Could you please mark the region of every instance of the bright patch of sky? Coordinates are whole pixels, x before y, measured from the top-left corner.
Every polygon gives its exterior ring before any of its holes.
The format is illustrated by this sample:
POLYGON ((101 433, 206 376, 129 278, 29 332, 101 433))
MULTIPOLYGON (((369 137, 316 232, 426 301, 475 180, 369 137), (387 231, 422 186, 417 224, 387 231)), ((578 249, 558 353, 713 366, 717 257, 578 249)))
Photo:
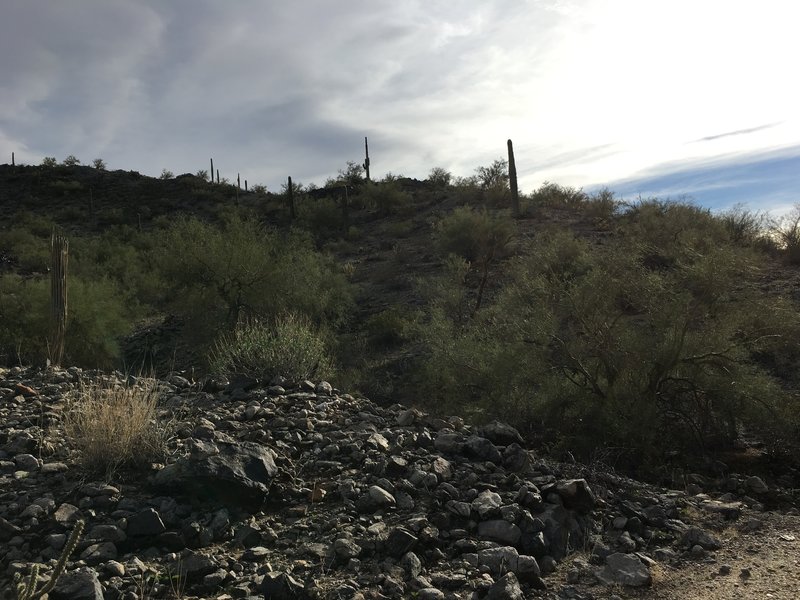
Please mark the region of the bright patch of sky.
POLYGON ((158 175, 164 167, 178 174, 206 168, 211 156, 225 178, 241 177, 277 189, 288 174, 298 181, 321 183, 351 160, 363 161, 363 136, 369 136, 373 172, 379 176, 389 171, 423 179, 433 166, 444 166, 460 176, 505 155, 505 139, 513 138, 522 190, 529 191, 547 181, 590 189, 605 185, 625 195, 689 195, 702 204, 721 208, 745 200, 754 208, 778 209, 800 201, 795 191, 800 165, 800 83, 793 65, 800 53, 800 3, 783 0, 494 0, 381 0, 265 2, 261 1, 160 0, 37 0, 6 3, 0 23, 0 159, 38 164, 44 156, 76 155, 86 163, 101 156, 111 167, 158 175))

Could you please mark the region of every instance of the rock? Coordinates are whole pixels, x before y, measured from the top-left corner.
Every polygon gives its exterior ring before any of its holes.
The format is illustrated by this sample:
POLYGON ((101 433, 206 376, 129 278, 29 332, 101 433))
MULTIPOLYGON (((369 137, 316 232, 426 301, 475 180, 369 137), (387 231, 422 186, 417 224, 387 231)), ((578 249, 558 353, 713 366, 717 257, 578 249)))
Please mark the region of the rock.
POLYGON ((396 499, 387 491, 377 485, 369 486, 368 495, 372 504, 381 508, 396 506, 396 499))
POLYGON ((519 432, 513 426, 497 421, 492 422, 483 426, 478 429, 479 434, 494 443, 503 446, 507 446, 515 443, 520 444, 525 443, 519 432))
POLYGON ((96 573, 93 569, 84 567, 71 572, 64 573, 58 580, 53 591, 48 594, 49 600, 103 600, 104 596, 102 587, 96 573))
POLYGON ((649 569, 637 556, 629 554, 615 553, 607 557, 605 566, 595 572, 596 577, 603 583, 607 585, 620 584, 635 587, 649 586, 652 582, 652 577, 649 569))
POLYGON ((275 453, 259 444, 246 442, 219 442, 209 447, 208 452, 187 458, 183 458, 159 471, 152 479, 152 483, 156 489, 167 491, 176 491, 184 495, 200 499, 205 498, 215 499, 251 510, 259 508, 264 501, 270 484, 278 471, 275 461, 275 453))
POLYGON ((486 600, 524 600, 524 596, 516 576, 513 572, 506 574, 490 587, 488 594, 486 596, 486 600))
POLYGON ((333 386, 329 382, 325 381, 321 381, 321 382, 317 384, 315 388, 315 392, 319 395, 327 396, 331 396, 333 392, 333 386))
POLYGON ((334 541, 334 550, 337 556, 345 560, 357 557, 361 552, 361 547, 351 539, 343 538, 339 538, 334 541))
POLYGON ((391 531, 386 541, 386 553, 393 557, 399 558, 415 548, 419 540, 416 536, 407 529, 402 527, 397 527, 391 531))
POLYGON ((463 437, 459 434, 450 432, 446 430, 442 430, 437 435, 434 441, 434 447, 439 451, 448 454, 457 454, 461 453, 464 447, 463 437))
POLYGON ((481 519, 485 519, 492 515, 498 513, 502 502, 500 495, 495 492, 487 490, 478 495, 471 503, 471 507, 478 515, 481 519))
POLYGON ((148 508, 132 516, 128 520, 127 535, 131 537, 151 537, 160 534, 166 530, 166 528, 158 512, 152 508, 148 508))
POLYGON ((418 591, 416 597, 419 600, 445 600, 446 596, 443 592, 436 588, 429 587, 427 588, 423 588, 418 591))
POLYGON ((710 534, 698 527, 690 527, 683 535, 681 539, 681 544, 685 547, 691 548, 696 545, 700 546, 706 550, 717 550, 721 548, 721 544, 719 540, 710 534))
POLYGON ((80 518, 80 510, 75 506, 67 503, 63 503, 58 507, 53 515, 53 517, 58 524, 62 526, 66 526, 72 524, 80 518))
POLYGON ((559 482, 556 486, 556 491, 561 498, 564 505, 567 508, 581 512, 589 512, 595 507, 596 499, 594 494, 585 479, 574 479, 559 482))
POLYGON ((451 481, 453 475, 451 463, 447 460, 441 457, 436 457, 431 464, 430 472, 436 475, 438 480, 441 482, 451 481))
POLYGON ((258 588, 259 592, 263 594, 265 598, 272 600, 298 600, 308 598, 304 585, 293 578, 290 574, 283 572, 269 572, 265 576, 258 588))
POLYGON ((90 545, 80 554, 80 558, 85 561, 88 565, 93 566, 112 560, 116 559, 118 555, 116 546, 111 542, 101 542, 101 543, 90 545))
POLYGON ((519 554, 515 548, 508 546, 484 549, 478 552, 478 564, 487 567, 491 573, 498 575, 510 571, 515 572, 518 567, 518 562, 519 554))
POLYGON ((39 468, 40 464, 39 460, 31 454, 18 454, 14 457, 14 461, 18 470, 29 472, 35 471, 39 468))
POLYGON ((470 436, 466 441, 464 447, 464 452, 469 456, 478 460, 491 462, 495 464, 502 464, 502 455, 495 445, 489 440, 485 438, 477 436, 470 436))
POLYGON ((478 523, 478 538, 494 541, 506 545, 515 546, 519 543, 522 533, 518 526, 505 520, 490 520, 478 523))
POLYGON ((752 493, 758 494, 762 494, 768 492, 769 488, 766 484, 760 477, 756 476, 750 476, 745 480, 744 485, 747 490, 752 493))

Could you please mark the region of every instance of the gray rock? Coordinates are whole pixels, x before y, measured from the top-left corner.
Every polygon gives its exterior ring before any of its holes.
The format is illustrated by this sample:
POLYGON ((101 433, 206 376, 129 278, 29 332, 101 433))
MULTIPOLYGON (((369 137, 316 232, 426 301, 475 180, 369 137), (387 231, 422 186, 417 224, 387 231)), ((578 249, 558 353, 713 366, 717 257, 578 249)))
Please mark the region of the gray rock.
POLYGON ((517 578, 513 571, 504 575, 490 587, 488 594, 486 596, 486 600, 523 600, 524 597, 517 578))
POLYGON ((167 530, 158 512, 152 508, 148 508, 128 518, 127 535, 131 537, 149 537, 158 535, 167 530))
POLYGON ((620 584, 635 587, 649 586, 652 582, 652 577, 649 569, 637 556, 629 554, 615 553, 607 557, 605 566, 595 572, 596 577, 602 582, 608 585, 620 584))
POLYGON ((94 544, 89 546, 81 552, 80 557, 83 560, 90 566, 94 566, 117 558, 118 554, 116 546, 111 542, 100 542, 102 543, 94 544))
POLYGON ((436 457, 433 461, 430 468, 430 472, 436 475, 439 481, 444 482, 452 480, 453 475, 451 463, 447 460, 441 457, 436 457))
POLYGON ((760 494, 768 492, 769 488, 765 482, 761 478, 757 476, 750 476, 745 480, 744 485, 747 490, 752 493, 760 494))
POLYGON ((500 495, 489 490, 485 490, 476 497, 471 503, 471 507, 478 515, 481 519, 485 519, 493 514, 497 514, 502 503, 500 495))
POLYGON ((413 550, 417 545, 419 538, 403 527, 397 527, 390 532, 385 544, 387 554, 393 557, 398 558, 413 550))
POLYGON ((357 543, 350 539, 344 538, 339 538, 334 541, 334 550, 337 556, 345 560, 356 557, 361 553, 362 549, 357 543))
POLYGON ((446 597, 444 593, 438 589, 431 587, 423 588, 418 591, 416 597, 420 600, 444 600, 446 597))
POLYGON ((507 545, 516 546, 521 539, 522 533, 518 526, 505 520, 499 519, 480 522, 478 525, 478 538, 493 541, 507 545))
POLYGON ((396 506, 396 499, 387 491, 376 485, 374 485, 369 487, 368 494, 369 498, 372 504, 382 508, 396 506))
POLYGON ((438 451, 449 454, 457 454, 461 453, 464 447, 463 437, 459 434, 443 430, 438 433, 434 441, 434 446, 438 451))
POLYGON ((53 517, 58 524, 62 526, 66 526, 73 523, 79 519, 81 514, 79 509, 75 506, 67 503, 63 503, 58 507, 53 515, 53 517))
POLYGON ((500 575, 509 571, 515 572, 518 567, 519 554, 515 548, 507 546, 479 550, 478 555, 478 564, 487 567, 493 575, 500 575))
POLYGON ((489 440, 485 438, 473 435, 468 438, 465 443, 464 451, 466 455, 478 460, 491 462, 498 465, 502 464, 503 459, 502 455, 495 445, 489 440))
POLYGON ((18 470, 29 472, 35 471, 39 468, 40 464, 39 460, 34 456, 30 454, 17 454, 13 459, 18 470))
POLYGON ((564 505, 567 508, 581 512, 590 512, 595 506, 596 502, 596 498, 585 479, 572 479, 558 482, 556 486, 556 491, 561 498, 564 505))
POLYGON ((514 443, 522 444, 524 441, 518 430, 508 424, 497 421, 494 421, 478 429, 479 434, 494 443, 503 446, 507 446, 514 443))
POLYGON ((716 538, 707 532, 697 527, 690 527, 683 535, 681 539, 681 544, 685 547, 690 548, 697 545, 701 546, 704 550, 717 550, 721 548, 721 542, 716 538))
POLYGON ((173 491, 198 498, 212 498, 233 506, 241 506, 247 509, 258 509, 263 502, 273 478, 278 472, 274 452, 255 442, 218 442, 205 453, 181 459, 158 472, 152 479, 153 486, 160 490, 173 491))
POLYGON ((400 566, 404 568, 410 578, 418 578, 422 571, 422 564, 418 556, 413 552, 408 552, 401 557, 400 566))
POLYGON ((283 572, 268 572, 259 586, 259 592, 263 594, 265 598, 272 600, 296 600, 308 598, 304 585, 293 578, 290 574, 283 572))
POLYGON ((53 591, 48 594, 49 600, 103 600, 104 596, 102 587, 96 573, 93 569, 84 567, 71 572, 64 573, 58 580, 53 591))

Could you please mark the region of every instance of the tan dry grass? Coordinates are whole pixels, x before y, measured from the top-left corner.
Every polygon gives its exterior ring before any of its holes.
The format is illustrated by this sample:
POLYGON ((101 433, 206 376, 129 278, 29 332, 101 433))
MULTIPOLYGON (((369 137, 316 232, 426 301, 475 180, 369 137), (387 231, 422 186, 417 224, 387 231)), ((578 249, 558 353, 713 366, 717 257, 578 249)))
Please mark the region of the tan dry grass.
POLYGON ((103 473, 109 476, 119 468, 125 466, 136 467, 150 464, 164 457, 169 435, 169 425, 158 418, 157 405, 159 394, 158 385, 155 380, 145 380, 132 386, 113 385, 94 382, 81 387, 67 402, 64 419, 65 435, 70 446, 79 451, 83 467, 93 473, 103 473))

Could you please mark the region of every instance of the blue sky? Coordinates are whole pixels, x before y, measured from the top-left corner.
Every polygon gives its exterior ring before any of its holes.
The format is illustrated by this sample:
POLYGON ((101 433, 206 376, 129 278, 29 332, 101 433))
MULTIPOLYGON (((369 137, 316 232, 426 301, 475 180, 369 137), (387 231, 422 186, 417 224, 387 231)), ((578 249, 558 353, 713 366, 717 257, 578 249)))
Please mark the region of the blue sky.
POLYGON ((513 138, 521 188, 527 192, 547 181, 588 189, 605 185, 623 195, 689 195, 702 204, 723 208, 744 200, 754 209, 782 211, 798 201, 794 173, 800 173, 800 86, 795 63, 800 53, 800 4, 783 0, 590 0, 295 0, 291 2, 187 0, 8 0, 0 24, 0 159, 38 164, 44 156, 77 155, 85 164, 101 156, 109 166, 158 175, 164 167, 178 174, 205 169, 211 156, 225 178, 237 175, 276 190, 289 174, 297 181, 322 183, 351 160, 363 161, 363 137, 368 135, 374 175, 390 172, 422 178, 436 165, 463 176, 505 154, 505 139, 513 138))

